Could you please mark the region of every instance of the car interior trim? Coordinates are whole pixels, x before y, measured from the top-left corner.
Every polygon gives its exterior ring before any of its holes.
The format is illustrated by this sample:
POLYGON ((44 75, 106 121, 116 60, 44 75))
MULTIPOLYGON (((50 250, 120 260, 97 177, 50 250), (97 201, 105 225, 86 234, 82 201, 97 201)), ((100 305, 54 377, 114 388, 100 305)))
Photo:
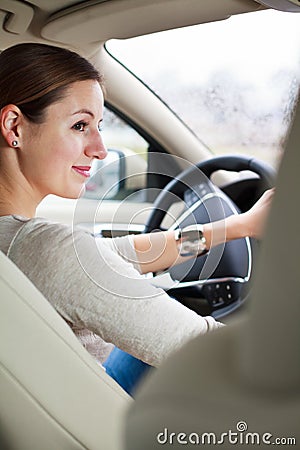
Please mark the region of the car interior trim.
POLYGON ((41 34, 45 39, 72 44, 80 38, 83 45, 96 41, 105 41, 113 36, 117 38, 128 38, 142 34, 146 34, 178 27, 187 26, 228 18, 232 14, 236 14, 258 10, 263 7, 256 2, 248 0, 223 0, 224 10, 220 11, 220 2, 216 10, 216 2, 211 0, 209 10, 207 4, 194 0, 175 0, 171 2, 167 0, 157 0, 151 3, 138 0, 118 0, 102 2, 86 2, 54 14, 41 30, 41 34), (132 27, 132 17, 139 18, 132 27), (158 6, 160 11, 160 15, 156 15, 158 6), (107 19, 113 17, 114 21, 107 19))

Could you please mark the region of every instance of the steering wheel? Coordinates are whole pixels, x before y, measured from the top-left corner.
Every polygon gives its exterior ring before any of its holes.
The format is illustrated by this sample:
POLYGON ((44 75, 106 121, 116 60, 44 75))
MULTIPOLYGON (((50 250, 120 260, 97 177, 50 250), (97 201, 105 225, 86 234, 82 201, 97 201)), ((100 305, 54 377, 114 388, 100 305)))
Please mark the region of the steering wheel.
MULTIPOLYGON (((256 245, 253 239, 243 238, 212 248, 208 254, 190 260, 172 267, 163 273, 154 275, 154 284, 160 285, 160 281, 167 276, 173 283, 165 288, 169 294, 200 314, 209 314, 217 318, 228 314, 237 308, 246 300, 248 292, 247 286, 250 278, 256 245)), ((230 197, 211 181, 212 174, 219 170, 223 170, 239 172, 247 170, 255 173, 259 178, 261 192, 273 186, 276 172, 267 164, 259 160, 242 156, 231 155, 215 157, 197 164, 183 171, 165 187, 155 200, 154 206, 145 226, 145 232, 150 232, 162 229, 162 223, 171 206, 178 201, 185 206, 170 229, 182 228, 197 223, 207 223, 223 219, 233 214, 239 214, 240 210, 230 197)))

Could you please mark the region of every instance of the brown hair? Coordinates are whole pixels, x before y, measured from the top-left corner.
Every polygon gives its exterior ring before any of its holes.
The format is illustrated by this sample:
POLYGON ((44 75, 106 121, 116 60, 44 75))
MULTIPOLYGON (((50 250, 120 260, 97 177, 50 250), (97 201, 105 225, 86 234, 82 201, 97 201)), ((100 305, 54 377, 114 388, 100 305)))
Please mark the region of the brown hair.
POLYGON ((95 80, 102 84, 103 78, 97 70, 89 61, 72 51, 58 47, 44 44, 32 43, 23 43, 11 47, 3 51, 0 55, 0 109, 8 104, 15 104, 29 120, 35 123, 39 123, 43 122, 45 110, 48 106, 60 100, 66 93, 68 86, 74 82, 88 80, 95 80))

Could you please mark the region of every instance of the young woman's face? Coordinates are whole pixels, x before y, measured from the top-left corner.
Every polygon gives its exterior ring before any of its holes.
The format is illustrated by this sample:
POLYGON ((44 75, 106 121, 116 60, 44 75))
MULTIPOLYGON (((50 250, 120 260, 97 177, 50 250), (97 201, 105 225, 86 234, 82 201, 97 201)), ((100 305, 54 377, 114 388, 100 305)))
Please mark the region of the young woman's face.
POLYGON ((89 176, 89 171, 94 158, 101 159, 106 158, 107 152, 102 140, 100 132, 101 123, 103 118, 103 94, 98 82, 91 80, 75 82, 68 87, 67 95, 59 102, 47 107, 45 121, 39 125, 27 123, 25 129, 20 158, 21 169, 37 196, 43 197, 49 194, 53 194, 69 198, 76 198, 80 195, 89 176))

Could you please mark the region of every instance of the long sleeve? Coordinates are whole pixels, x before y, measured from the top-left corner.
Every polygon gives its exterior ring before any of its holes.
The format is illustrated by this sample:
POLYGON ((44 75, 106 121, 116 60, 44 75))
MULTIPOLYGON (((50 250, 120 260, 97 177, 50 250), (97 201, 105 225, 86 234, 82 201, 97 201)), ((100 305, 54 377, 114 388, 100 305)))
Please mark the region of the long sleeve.
POLYGON ((164 358, 191 338, 220 326, 213 318, 200 316, 169 297, 164 291, 151 285, 149 281, 139 273, 131 238, 121 238, 114 242, 96 238, 83 231, 73 231, 68 227, 58 224, 54 224, 38 219, 33 219, 25 224, 14 239, 13 243, 10 247, 9 256, 31 280, 65 319, 79 329, 87 329, 140 359, 156 367, 164 358))

